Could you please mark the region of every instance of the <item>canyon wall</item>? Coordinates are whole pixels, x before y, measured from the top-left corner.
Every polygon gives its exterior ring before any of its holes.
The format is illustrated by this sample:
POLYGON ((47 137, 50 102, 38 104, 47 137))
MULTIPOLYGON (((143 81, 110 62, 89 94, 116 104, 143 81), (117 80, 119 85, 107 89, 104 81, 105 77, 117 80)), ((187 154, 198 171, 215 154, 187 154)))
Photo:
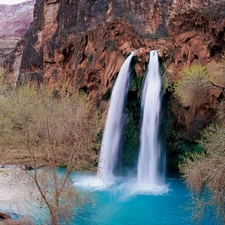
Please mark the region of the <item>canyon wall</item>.
MULTIPOLYGON (((205 65, 212 60, 218 61, 222 58, 225 45, 225 5, 224 1, 202 0, 191 0, 187 1, 177 0, 142 0, 138 1, 132 0, 96 0, 92 1, 88 0, 81 1, 77 0, 36 0, 34 12, 34 20, 23 39, 18 43, 16 48, 13 52, 4 62, 4 67, 6 68, 5 81, 14 85, 19 82, 28 79, 47 84, 55 94, 72 93, 78 89, 88 94, 93 104, 99 107, 102 112, 106 112, 111 90, 125 57, 133 50, 137 50, 133 64, 134 70, 133 80, 128 95, 128 121, 127 130, 130 126, 125 139, 125 149, 137 150, 139 143, 131 140, 131 136, 138 136, 139 128, 133 128, 139 126, 139 108, 141 83, 146 71, 150 50, 155 49, 159 50, 160 59, 165 91, 164 98, 164 118, 173 118, 170 125, 166 122, 162 122, 168 129, 170 134, 173 129, 183 132, 185 136, 191 139, 196 136, 208 123, 212 121, 217 101, 222 96, 223 88, 212 91, 207 104, 201 106, 197 109, 186 108, 178 103, 169 89, 179 78, 178 74, 184 68, 196 63, 205 65)), ((165 144, 170 149, 176 148, 175 153, 168 154, 169 158, 177 157, 181 150, 175 146, 176 138, 165 132, 165 128, 162 134, 168 137, 165 144), (169 147, 168 142, 173 142, 169 147)), ((133 163, 125 159, 125 164, 133 163)))
POLYGON ((35 1, 36 0, 32 0, 18 4, 12 5, 0 5, 0 63, 11 53, 14 48, 15 48, 16 44, 26 32, 29 27, 29 26, 33 19, 33 9, 35 1))

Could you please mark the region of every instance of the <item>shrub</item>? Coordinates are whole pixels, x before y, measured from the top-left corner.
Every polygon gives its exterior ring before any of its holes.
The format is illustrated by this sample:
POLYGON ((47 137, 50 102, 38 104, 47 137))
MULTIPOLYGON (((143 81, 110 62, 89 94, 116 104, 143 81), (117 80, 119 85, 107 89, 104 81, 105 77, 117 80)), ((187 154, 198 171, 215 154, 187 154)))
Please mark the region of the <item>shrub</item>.
POLYGON ((204 212, 207 207, 211 207, 214 211, 216 217, 219 222, 221 220, 225 221, 225 179, 224 175, 225 169, 225 127, 218 125, 210 125, 202 134, 199 143, 204 149, 205 151, 200 154, 192 154, 185 158, 184 162, 180 168, 184 175, 185 180, 192 194, 194 206, 193 213, 195 219, 201 220, 203 216, 204 212))
POLYGON ((185 68, 180 72, 179 76, 181 76, 181 80, 174 84, 174 91, 175 95, 179 100, 183 107, 190 107, 197 108, 202 105, 209 102, 209 90, 211 86, 208 75, 207 74, 206 67, 203 66, 198 64, 194 64, 196 65, 193 65, 189 68, 185 68))
POLYGON ((64 96, 59 99, 52 98, 47 89, 43 87, 39 89, 31 85, 26 85, 18 88, 1 96, 0 122, 4 135, 1 134, 0 141, 9 147, 19 149, 22 154, 26 152, 25 150, 29 148, 35 149, 40 154, 44 154, 49 148, 54 146, 55 150, 58 151, 57 162, 63 165, 68 161, 67 157, 72 150, 75 150, 77 154, 86 155, 85 157, 81 157, 84 161, 82 164, 83 169, 88 169, 90 162, 93 166, 96 163, 98 156, 93 149, 99 148, 99 143, 95 142, 100 126, 100 121, 99 112, 91 106, 87 98, 84 94, 79 94, 77 93, 73 96, 64 96))

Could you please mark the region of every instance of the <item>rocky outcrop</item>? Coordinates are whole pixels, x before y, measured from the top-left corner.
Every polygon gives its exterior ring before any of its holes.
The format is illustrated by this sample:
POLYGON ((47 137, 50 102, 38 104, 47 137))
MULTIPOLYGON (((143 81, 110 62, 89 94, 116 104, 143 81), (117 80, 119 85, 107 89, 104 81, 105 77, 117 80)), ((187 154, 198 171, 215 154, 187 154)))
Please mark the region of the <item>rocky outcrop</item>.
POLYGON ((0 5, 0 63, 10 54, 15 47, 19 39, 24 35, 33 19, 33 8, 35 0, 31 0, 29 1, 14 5, 0 5))
POLYGON ((10 219, 9 218, 11 217, 7 214, 2 212, 0 212, 0 220, 10 219))
POLYGON ((168 64, 168 72, 172 72, 168 75, 172 78, 176 75, 179 70, 185 66, 189 66, 195 63, 199 63, 204 65, 212 59, 217 57, 220 58, 222 53, 223 53, 225 41, 225 31, 224 27, 225 19, 224 10, 225 6, 225 2, 216 4, 212 7, 192 9, 186 11, 178 14, 171 18, 169 26, 170 28, 170 46, 172 46, 170 53, 168 64))
MULTIPOLYGON (((224 30, 225 16, 224 12, 225 6, 225 2, 221 2, 211 7, 199 9, 192 9, 176 15, 170 22, 170 31, 171 37, 170 42, 170 46, 174 46, 169 53, 169 58, 166 62, 166 68, 167 66, 166 74, 168 85, 180 79, 178 75, 179 71, 183 68, 198 63, 202 65, 206 65, 210 62, 219 62, 223 57, 225 45, 225 28, 224 30)), ((211 83, 210 95, 202 105, 202 112, 198 107, 197 111, 193 109, 187 110, 188 109, 183 110, 182 115, 187 114, 183 111, 188 111, 188 116, 185 118, 186 122, 187 132, 191 134, 196 133, 206 125, 212 116, 211 110, 214 110, 216 106, 216 101, 220 98, 224 88, 223 82, 217 84, 211 83), (192 128, 196 126, 196 129, 192 128)), ((215 71, 211 71, 211 73, 215 73, 215 71)))
MULTIPOLYGON (((20 219, 17 218, 17 220, 13 220, 10 215, 6 213, 0 212, 0 224, 3 225, 26 225, 24 224, 29 225, 34 225, 33 221, 29 217, 21 216, 20 219)), ((17 214, 16 217, 18 217, 18 216, 17 214)), ((12 214, 14 214, 13 212, 12 214)), ((13 216, 15 217, 15 215, 13 216)))
MULTIPOLYGON (((224 11, 225 5, 224 1, 206 0, 175 1, 171 0, 132 1, 108 0, 83 1, 37 0, 35 5, 34 20, 25 36, 18 44, 15 51, 3 62, 7 72, 5 76, 7 83, 14 84, 27 78, 48 84, 55 94, 62 93, 73 93, 77 88, 87 93, 94 104, 98 106, 102 111, 106 110, 112 87, 121 66, 126 56, 133 50, 137 50, 133 63, 134 71, 133 84, 128 93, 128 104, 130 131, 130 136, 137 135, 138 130, 132 131, 133 127, 139 125, 139 109, 141 82, 146 70, 149 56, 149 50, 159 49, 161 68, 163 74, 165 93, 164 98, 165 104, 165 118, 171 118, 171 124, 164 124, 169 129, 168 133, 162 132, 166 136, 169 132, 172 136, 171 129, 175 129, 190 140, 197 135, 207 124, 213 120, 214 110, 224 89, 212 88, 208 106, 203 105, 197 109, 186 108, 179 104, 168 88, 179 79, 179 71, 184 67, 197 63, 206 64, 211 60, 220 60, 225 47, 224 11)), ((166 146, 179 152, 181 147, 174 144, 181 140, 185 142, 181 137, 174 133, 174 137, 169 136, 166 146)), ((125 144, 129 145, 128 136, 125 144)), ((136 148, 138 143, 132 145, 136 148)))
POLYGON ((18 37, 8 37, 6 38, 0 38, 0 63, 3 62, 3 61, 12 51, 15 47, 20 38, 18 37))
MULTIPOLYGON (((165 51, 168 53, 165 56, 165 89, 181 78, 179 72, 185 67, 196 64, 206 65, 207 68, 213 67, 224 71, 223 65, 218 67, 215 65, 222 60, 221 65, 224 63, 223 58, 225 46, 225 28, 224 30, 225 16, 224 12, 225 6, 225 1, 216 3, 213 7, 205 7, 199 8, 197 7, 178 13, 172 17, 169 24, 170 36, 170 49, 165 51)), ((189 151, 196 151, 197 146, 195 142, 192 141, 199 137, 199 131, 203 130, 207 125, 215 121, 215 110, 219 102, 224 101, 224 86, 223 82, 214 83, 212 82, 209 87, 208 96, 203 99, 202 96, 196 96, 196 101, 198 101, 198 107, 189 107, 181 105, 171 92, 167 91, 164 96, 165 101, 164 106, 165 119, 163 122, 164 129, 162 131, 167 146, 169 163, 175 169, 177 169, 177 165, 180 157, 189 151)), ((208 70, 210 77, 213 73, 216 75, 216 71, 208 70)))
MULTIPOLYGON (((170 0, 164 1, 137 1, 139 2, 112 0, 110 1, 100 0, 92 2, 87 0, 85 1, 48 1, 40 0, 36 2, 34 17, 35 19, 26 36, 26 40, 24 48, 23 56, 20 73, 25 76, 38 77, 39 80, 47 80, 44 78, 54 78, 54 83, 57 83, 56 74, 56 69, 61 72, 68 62, 68 53, 71 57, 77 49, 77 46, 83 46, 85 43, 85 33, 91 30, 93 34, 101 29, 105 30, 105 24, 114 23, 114 26, 120 26, 118 22, 114 22, 117 17, 126 19, 128 25, 132 25, 133 33, 132 40, 126 33, 120 38, 120 33, 117 34, 118 38, 122 44, 113 50, 118 53, 123 44, 123 57, 128 54, 131 49, 137 48, 141 48, 145 49, 145 54, 149 50, 143 42, 147 43, 154 39, 160 39, 157 43, 166 49, 170 49, 160 37, 168 37, 174 34, 170 27, 171 21, 177 14, 190 8, 193 9, 198 5, 198 7, 205 7, 213 4, 217 1, 206 0, 208 1, 174 1, 170 0), (72 41, 78 44, 68 49, 72 41), (133 44, 136 40, 138 36, 138 44, 133 44), (67 58, 62 64, 62 58, 67 58)), ((14 78, 9 78, 10 81, 15 80, 19 72, 12 68, 12 59, 10 63, 5 62, 5 65, 10 64, 10 71, 15 71, 14 78)), ((105 34, 104 39, 111 41, 111 35, 105 34)), ((114 72, 118 73, 118 66, 114 72)), ((84 48, 78 50, 83 52, 84 48)), ((89 46, 89 52, 92 51, 89 46)), ((151 48, 155 48, 154 44, 151 48)), ((57 84, 61 85, 61 81, 57 84)), ((52 79, 49 80, 52 84, 52 79)), ((66 77, 63 74, 61 76, 66 77)))

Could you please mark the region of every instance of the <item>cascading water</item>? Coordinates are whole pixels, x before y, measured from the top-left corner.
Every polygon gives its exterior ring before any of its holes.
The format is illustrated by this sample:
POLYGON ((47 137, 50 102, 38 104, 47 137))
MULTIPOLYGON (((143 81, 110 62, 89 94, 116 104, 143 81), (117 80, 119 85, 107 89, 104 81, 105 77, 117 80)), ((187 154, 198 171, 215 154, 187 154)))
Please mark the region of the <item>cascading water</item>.
POLYGON ((161 83, 161 79, 159 70, 159 66, 157 50, 150 51, 150 60, 148 66, 148 70, 144 85, 142 96, 142 103, 141 101, 143 115, 142 119, 141 136, 141 143, 139 156, 138 161, 138 168, 137 181, 140 186, 142 185, 146 188, 153 189, 160 186, 164 185, 164 173, 161 168, 164 168, 162 160, 162 153, 160 144, 158 138, 159 118, 161 99, 160 100, 161 83))
POLYGON ((130 71, 130 64, 134 53, 133 51, 127 59, 126 59, 121 68, 115 84, 113 88, 111 97, 110 104, 107 116, 106 123, 103 135, 102 145, 101 146, 100 157, 97 174, 97 177, 106 180, 112 180, 114 176, 114 171, 117 164, 122 133, 125 124, 124 107, 125 103, 128 89, 129 85, 130 71))

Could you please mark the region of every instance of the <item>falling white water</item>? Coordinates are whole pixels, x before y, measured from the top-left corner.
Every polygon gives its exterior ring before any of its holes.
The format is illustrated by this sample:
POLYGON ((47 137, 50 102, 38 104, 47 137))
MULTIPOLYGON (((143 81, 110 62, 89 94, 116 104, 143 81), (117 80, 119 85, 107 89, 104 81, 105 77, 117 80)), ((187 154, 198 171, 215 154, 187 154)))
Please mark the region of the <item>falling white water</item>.
POLYGON ((141 136, 141 143, 139 156, 138 163, 138 171, 137 180, 139 185, 144 187, 144 188, 153 190, 158 187, 162 186, 164 183, 164 176, 162 176, 162 171, 160 171, 161 163, 162 163, 161 148, 158 138, 159 118, 161 100, 160 97, 161 83, 161 79, 159 69, 158 55, 156 50, 150 51, 150 61, 148 65, 148 70, 144 85, 142 96, 142 109, 143 115, 142 119, 141 136))
POLYGON ((115 84, 113 88, 108 112, 104 131, 100 154, 100 157, 97 174, 97 178, 98 178, 104 181, 109 181, 113 180, 115 167, 117 165, 121 140, 122 133, 125 123, 124 106, 126 99, 128 89, 129 85, 130 71, 130 63, 134 53, 133 51, 127 59, 126 59, 121 68, 115 84))

